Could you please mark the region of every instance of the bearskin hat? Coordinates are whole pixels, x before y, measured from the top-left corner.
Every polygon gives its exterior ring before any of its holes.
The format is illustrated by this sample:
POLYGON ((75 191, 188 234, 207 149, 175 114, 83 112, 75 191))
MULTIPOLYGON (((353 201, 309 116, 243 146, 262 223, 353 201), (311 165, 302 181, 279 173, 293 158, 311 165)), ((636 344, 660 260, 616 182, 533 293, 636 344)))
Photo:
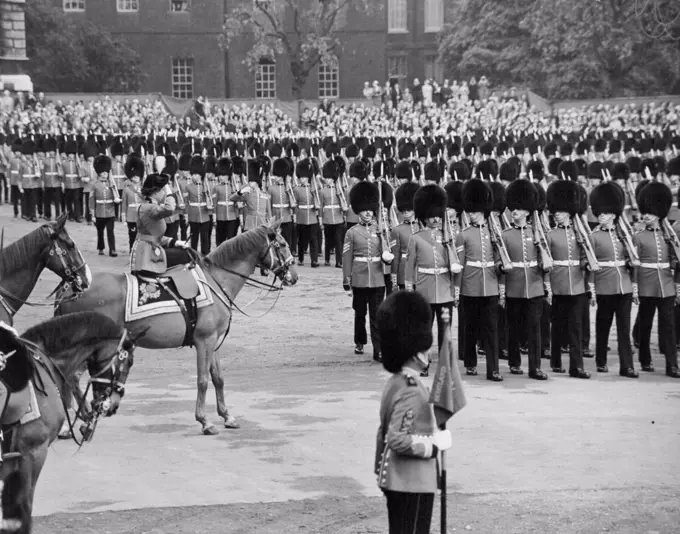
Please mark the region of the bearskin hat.
POLYGON ((205 173, 215 175, 216 173, 217 158, 213 156, 206 156, 204 161, 205 163, 205 173))
POLYGON ((263 171, 261 163, 256 159, 249 159, 247 162, 247 182, 255 182, 261 186, 262 182, 263 171))
POLYGON ((515 167, 508 162, 504 162, 501 166, 499 172, 499 176, 500 180, 507 182, 511 182, 517 178, 516 171, 515 167))
POLYGON ((656 162, 652 158, 648 158, 641 161, 641 170, 640 172, 647 176, 645 169, 649 169, 649 173, 652 177, 656 177, 658 173, 656 162))
POLYGON ((337 163, 332 159, 325 162, 322 168, 322 177, 325 179, 331 179, 336 180, 339 176, 337 163))
POLYGON ((653 159, 654 162, 658 173, 666 173, 667 165, 666 159, 662 156, 655 156, 653 159))
POLYGON ((349 174, 351 178, 356 178, 360 180, 365 180, 368 175, 368 169, 364 163, 360 161, 355 161, 350 165, 349 174))
POLYGON ((643 172, 642 161, 640 157, 634 156, 629 158, 625 161, 631 173, 639 173, 643 172))
POLYGON ((168 154, 165 158, 165 164, 162 170, 162 174, 166 174, 172 178, 176 173, 178 169, 178 163, 176 157, 172 154, 168 154))
POLYGON ((588 167, 587 171, 587 175, 589 179, 603 179, 603 175, 604 165, 601 161, 592 161, 588 167))
POLYGON ((605 151, 607 144, 606 140, 602 138, 599 138, 595 141, 594 146, 595 152, 601 153, 605 151))
POLYGON ((560 146, 559 151, 561 156, 563 157, 567 157, 571 155, 573 151, 573 146, 569 143, 565 143, 560 146))
POLYGON ((620 140, 616 139, 614 139, 609 142, 609 153, 612 154, 620 152, 622 148, 622 144, 620 140))
POLYGON ((180 155, 178 162, 178 166, 180 171, 190 171, 191 155, 186 153, 185 153, 180 155))
POLYGON ((218 160, 216 170, 216 176, 232 176, 232 162, 230 158, 226 157, 223 157, 218 160))
POLYGON ((560 158, 553 158, 549 161, 548 166, 548 173, 553 176, 559 176, 559 168, 561 164, 564 161, 560 158))
POLYGON ((379 201, 379 192, 376 184, 370 182, 362 181, 352 186, 349 197, 351 209, 357 214, 363 211, 372 211, 377 214, 379 201))
POLYGON ((590 149, 590 144, 589 142, 584 140, 584 141, 579 142, 576 147, 576 151, 577 155, 582 156, 586 154, 590 149))
POLYGON ((359 148, 356 144, 352 144, 348 146, 347 146, 345 150, 345 153, 346 157, 350 158, 354 158, 358 157, 359 153, 359 148))
POLYGON ((386 162, 380 160, 372 163, 372 168, 373 176, 377 178, 387 176, 387 167, 386 162))
MULTIPOLYGON (((22 142, 21 138, 17 138, 12 142, 11 149, 12 152, 21 152, 22 142)), ((66 142, 66 147, 70 147, 71 151, 65 153, 71 153, 75 154, 77 151, 77 145, 75 141, 71 140, 66 142)))
POLYGON ((47 152, 55 152, 57 149, 57 141, 54 137, 50 137, 44 140, 44 151, 47 152))
POLYGON ((612 181, 608 181, 599 184, 590 192, 590 205, 594 216, 597 217, 601 214, 611 213, 620 216, 623 212, 625 204, 625 194, 623 190, 619 185, 612 181))
POLYGON ((164 188, 168 183, 169 179, 167 175, 163 175, 155 173, 148 175, 145 179, 143 183, 141 192, 144 197, 150 196, 164 188))
POLYGON ((394 194, 397 209, 401 212, 410 211, 414 211, 414 197, 419 188, 418 184, 414 182, 406 182, 397 188, 394 194))
POLYGON ((421 176, 421 167, 420 163, 416 160, 411 160, 410 164, 412 171, 414 177, 419 180, 421 176))
POLYGON ((660 182, 650 182, 640 191, 639 198, 639 207, 641 214, 651 214, 655 215, 661 219, 666 218, 672 206, 673 200, 672 192, 668 186, 660 182))
POLYGON ((409 291, 397 291, 386 298, 381 304, 377 313, 377 320, 379 331, 381 335, 381 350, 383 367, 389 372, 394 373, 400 372, 405 363, 418 353, 425 353, 433 344, 432 325, 432 312, 429 304, 420 293, 409 291))
POLYGON ((202 157, 198 155, 195 155, 191 158, 189 171, 191 175, 199 175, 204 178, 206 170, 205 167, 205 163, 202 157))
POLYGON ((538 198, 538 192, 532 183, 527 180, 515 180, 508 185, 505 194, 505 202, 509 210, 524 210, 531 213, 537 209, 538 198))
POLYGON ((425 176, 424 175, 425 180, 429 181, 433 181, 439 183, 440 179, 441 179, 438 166, 436 162, 432 161, 425 164, 424 170, 425 176))
POLYGON ((414 197, 413 203, 416 218, 421 221, 431 217, 444 217, 447 204, 447 196, 445 190, 438 185, 434 184, 430 184, 419 188, 414 197))
POLYGON ((546 209, 547 201, 547 197, 546 192, 543 186, 539 183, 535 183, 533 184, 536 189, 538 194, 537 197, 537 209, 540 213, 546 209))
POLYGON ((643 188, 647 186, 650 182, 649 180, 645 179, 643 179, 636 185, 634 193, 636 201, 639 207, 640 201, 640 194, 643 188))
POLYGON ((412 176, 411 167, 409 161, 404 160, 399 162, 395 167, 395 174, 397 179, 411 180, 412 176))
POLYGON ((544 177, 544 166, 542 160, 532 160, 528 165, 527 169, 527 173, 530 178, 535 181, 541 181, 544 177))
POLYGON ((500 182, 494 181, 489 184, 491 188, 493 195, 493 202, 492 211, 501 213, 505 211, 506 207, 506 189, 504 185, 500 182))
POLYGON ((459 181, 451 181, 445 184, 445 189, 447 196, 447 208, 455 209, 457 213, 461 213, 463 210, 463 199, 462 195, 463 187, 463 182, 459 181))
POLYGON ((561 162, 559 166, 557 176, 563 179, 574 181, 578 181, 578 167, 576 163, 572 161, 567 160, 561 162))
POLYGON ((265 175, 269 175, 271 171, 272 166, 272 162, 271 158, 264 154, 260 154, 257 159, 261 167, 261 174, 265 175))
POLYGON ((93 166, 96 174, 99 175, 102 173, 110 173, 112 165, 111 158, 105 155, 99 155, 94 158, 93 166))
POLYGON ((371 159, 375 158, 377 152, 376 147, 370 144, 363 149, 363 153, 364 157, 371 159))
POLYGON ((130 154, 127 158, 124 166, 124 170, 125 174, 128 179, 132 179, 134 176, 138 176, 140 179, 144 177, 145 171, 145 166, 143 161, 140 157, 133 154, 130 154))
POLYGON ((554 142, 550 142, 544 147, 544 151, 543 151, 546 158, 553 158, 553 160, 557 152, 557 144, 554 142))
POLYGON ((488 183, 477 179, 472 179, 465 182, 462 190, 463 210, 469 213, 482 212, 488 216, 493 206, 493 193, 488 183))
POLYGON ((272 174, 277 177, 281 177, 284 178, 290 174, 290 169, 289 164, 287 160, 282 158, 278 158, 274 160, 272 170, 272 174))
POLYGON ((630 176, 630 171, 629 166, 625 163, 615 163, 612 169, 611 174, 613 180, 628 180, 630 176))
POLYGON ((245 175, 247 173, 245 160, 241 156, 237 155, 232 158, 232 170, 233 174, 240 176, 245 175))
POLYGON ((680 156, 675 158, 674 158, 669 161, 667 167, 667 173, 669 176, 680 175, 680 156))
POLYGON ((470 179, 470 173, 468 167, 461 161, 451 163, 449 170, 449 174, 452 180, 465 181, 470 179))
POLYGON ((380 181, 382 201, 383 205, 386 209, 390 209, 394 202, 394 191, 391 185, 384 181, 380 181))
POLYGON ((587 175, 588 165, 584 159, 578 159, 574 160, 575 165, 576 164, 578 176, 582 176, 584 177, 587 175))
POLYGON ((313 176, 313 172, 314 170, 312 164, 308 157, 304 159, 299 161, 296 166, 296 175, 300 178, 306 178, 311 179, 313 176))
POLYGON ((559 180, 550 184, 546 192, 547 200, 547 208, 551 213, 562 212, 568 212, 571 216, 579 213, 581 202, 579 188, 577 183, 569 180, 559 180))
POLYGON ((111 146, 111 153, 112 157, 122 156, 125 152, 123 144, 118 140, 111 146))
POLYGON ((485 180, 492 180, 496 178, 498 171, 497 166, 495 169, 492 160, 484 160, 479 162, 477 166, 477 174, 478 178, 485 180))
POLYGON ((33 155, 36 151, 36 144, 31 140, 29 139, 25 139, 27 140, 24 140, 21 146, 21 153, 24 155, 33 155))

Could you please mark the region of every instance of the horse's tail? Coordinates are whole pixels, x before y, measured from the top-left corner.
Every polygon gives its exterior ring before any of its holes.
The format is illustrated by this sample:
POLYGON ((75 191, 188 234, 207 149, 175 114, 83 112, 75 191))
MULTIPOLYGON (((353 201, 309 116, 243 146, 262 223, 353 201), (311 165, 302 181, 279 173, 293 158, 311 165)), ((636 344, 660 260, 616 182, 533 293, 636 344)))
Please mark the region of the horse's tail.
POLYGON ((0 534, 12 532, 16 534, 28 534, 31 530, 31 515, 29 505, 27 478, 20 468, 10 473, 5 480, 1 498, 3 524, 8 521, 17 522, 21 525, 19 529, 6 529, 4 524, 0 525, 0 534))

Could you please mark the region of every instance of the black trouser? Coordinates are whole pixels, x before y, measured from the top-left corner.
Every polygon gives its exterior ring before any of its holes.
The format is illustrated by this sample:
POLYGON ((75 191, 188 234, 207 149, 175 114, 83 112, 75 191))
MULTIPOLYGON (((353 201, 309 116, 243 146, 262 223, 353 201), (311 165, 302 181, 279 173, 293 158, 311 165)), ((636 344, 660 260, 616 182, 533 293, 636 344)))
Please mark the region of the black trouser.
MULTIPOLYGON (((116 220, 121 221, 122 213, 121 209, 122 205, 121 203, 116 203, 114 204, 115 216, 116 220)), ((118 189, 118 198, 122 199, 123 195, 123 191, 122 189, 118 189)))
POLYGON ((128 233, 129 243, 130 250, 131 250, 136 239, 137 233, 137 224, 134 222, 127 222, 128 233))
POLYGON ((583 337, 582 340, 583 349, 589 349, 590 343, 590 308, 588 304, 588 299, 586 299, 586 303, 583 307, 582 324, 583 337))
POLYGON ((317 250, 319 251, 323 250, 323 238, 324 234, 322 230, 320 222, 316 224, 315 235, 317 243, 317 250))
POLYGON ((54 211, 55 217, 59 217, 61 212, 61 206, 62 202, 61 197, 61 188, 57 187, 51 187, 45 189, 44 194, 44 203, 43 212, 44 216, 48 219, 52 217, 52 213, 51 208, 54 203, 54 211))
POLYGON ((0 203, 9 203, 9 194, 8 181, 5 173, 0 172, 0 203))
POLYGON ((445 328, 450 324, 453 318, 452 313, 453 305, 452 301, 447 303, 429 304, 433 314, 432 321, 433 325, 436 317, 437 322, 438 340, 438 348, 440 352, 445 328), (442 314, 444 310, 448 310, 449 314, 449 318, 447 322, 444 322, 442 318, 442 314))
POLYGON ((114 225, 115 217, 107 217, 105 218, 96 218, 95 224, 97 231, 97 251, 103 251, 105 247, 104 242, 104 232, 106 229, 106 236, 110 252, 116 251, 114 229, 114 225))
POLYGON ((22 215, 27 219, 33 219, 37 217, 37 212, 36 212, 38 197, 38 190, 33 188, 29 189, 24 189, 24 192, 22 204, 22 215))
POLYGON ((409 493, 383 490, 387 500, 388 517, 389 527, 389 534, 430 534, 430 529, 433 510, 434 497, 434 493, 409 493))
MULTIPOLYGON (((499 333, 498 332, 499 340, 499 351, 506 350, 507 352, 507 321, 505 313, 499 313, 498 327, 499 333)), ((478 339, 477 341, 481 343, 481 339, 478 335, 478 339)))
POLYGON ((82 215, 81 206, 81 202, 80 198, 81 190, 79 189, 65 189, 65 210, 69 215, 70 220, 80 221, 82 215))
POLYGON ((191 248, 198 251, 199 237, 200 237, 201 250, 199 251, 206 256, 210 251, 210 222, 207 221, 202 223, 194 222, 189 222, 191 233, 191 248))
POLYGON ((459 317, 459 339, 462 331, 463 342, 462 349, 464 356, 465 367, 477 367, 477 359, 476 340, 481 337, 483 347, 486 353, 487 371, 487 378, 499 370, 498 327, 498 319, 499 311, 498 296, 480 297, 461 296, 461 303, 463 309, 459 317))
POLYGON ((19 215, 19 205, 22 201, 22 195, 18 185, 11 185, 10 189, 11 199, 11 203, 12 201, 14 215, 15 217, 19 215))
POLYGON ((541 315, 543 311, 543 296, 531 298, 506 298, 506 313, 508 329, 508 361, 510 367, 521 367, 520 341, 522 336, 522 328, 526 329, 528 344, 528 362, 529 372, 532 373, 541 368, 541 315))
POLYGON ((188 225, 186 217, 184 214, 180 214, 179 218, 180 236, 182 241, 186 241, 188 236, 188 225))
POLYGON ((543 310, 541 316, 541 353, 550 352, 551 342, 551 317, 552 311, 551 306, 545 298, 543 301, 543 310))
POLYGON ((325 243, 324 250, 326 263, 330 262, 331 249, 335 248, 335 257, 336 265, 341 265, 342 261, 343 237, 344 223, 340 223, 338 224, 328 224, 324 225, 324 233, 325 243))
POLYGON ((607 365, 607 350, 610 331, 614 316, 616 316, 616 324, 618 349, 620 366, 620 372, 634 367, 630 335, 630 322, 632 303, 632 294, 628 294, 604 295, 597 294, 596 329, 596 366, 602 367, 607 365))
POLYGON ((176 240, 178 239, 179 227, 179 220, 175 221, 171 222, 173 223, 166 223, 166 230, 164 235, 171 238, 176 240))
POLYGON ((304 252, 309 244, 310 250, 310 255, 312 263, 315 264, 318 262, 318 254, 316 234, 315 233, 318 227, 316 224, 308 225, 297 224, 298 242, 298 258, 301 263, 304 261, 304 252))
POLYGON ((281 223, 280 228, 281 233, 287 243, 290 250, 293 251, 295 250, 293 238, 295 231, 293 221, 288 221, 290 222, 285 222, 281 223))
POLYGON ((579 295, 553 295, 552 302, 551 357, 551 368, 562 368, 561 345, 565 340, 569 347, 570 371, 583 368, 583 307, 588 307, 588 296, 584 293, 579 295))
POLYGON ((44 198, 45 198, 44 189, 41 187, 37 188, 36 189, 36 205, 37 211, 40 216, 43 216, 44 198))
POLYGON ((229 220, 230 221, 222 220, 218 220, 216 224, 216 246, 218 246, 225 241, 234 237, 237 235, 239 224, 239 219, 229 220))
POLYGON ((90 196, 90 192, 84 192, 82 188, 79 189, 82 209, 81 213, 83 213, 85 218, 88 223, 92 221, 92 215, 90 209, 89 200, 90 196))
POLYGON ((214 226, 214 215, 209 215, 209 221, 210 223, 208 233, 208 242, 212 244, 212 238, 214 226))
POLYGON ((652 365, 652 360, 650 348, 650 342, 652 326, 655 310, 658 309, 658 327, 660 350, 665 356, 667 369, 678 366, 674 314, 675 297, 662 298, 658 297, 640 297, 639 316, 639 334, 640 338, 639 361, 642 366, 652 365))
POLYGON ((354 312, 354 344, 367 345, 366 316, 368 310, 369 317, 371 341, 374 354, 380 353, 380 341, 377 320, 377 310, 384 299, 385 287, 369 288, 361 288, 353 287, 352 292, 353 296, 352 305, 354 312))

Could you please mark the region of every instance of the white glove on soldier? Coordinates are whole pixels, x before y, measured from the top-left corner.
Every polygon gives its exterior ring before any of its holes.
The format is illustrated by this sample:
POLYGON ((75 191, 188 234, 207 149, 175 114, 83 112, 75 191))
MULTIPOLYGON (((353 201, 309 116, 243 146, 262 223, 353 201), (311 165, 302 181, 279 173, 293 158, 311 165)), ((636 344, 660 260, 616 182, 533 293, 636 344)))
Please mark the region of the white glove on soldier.
POLYGON ((436 432, 433 436, 433 444, 441 451, 449 450, 452 446, 452 437, 449 429, 441 431, 436 432))

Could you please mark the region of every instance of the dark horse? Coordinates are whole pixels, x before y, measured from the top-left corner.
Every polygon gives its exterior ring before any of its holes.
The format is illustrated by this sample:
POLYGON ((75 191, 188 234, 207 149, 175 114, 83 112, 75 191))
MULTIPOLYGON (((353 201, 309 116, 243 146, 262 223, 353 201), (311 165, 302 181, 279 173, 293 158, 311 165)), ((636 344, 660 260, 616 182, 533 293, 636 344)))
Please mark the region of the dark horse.
POLYGON ((26 534, 31 532, 31 517, 35 487, 47 456, 49 446, 56 438, 67 415, 66 407, 72 397, 71 383, 76 373, 83 365, 87 365, 93 392, 92 409, 98 414, 110 416, 116 413, 124 393, 124 386, 133 361, 135 336, 109 318, 95 312, 82 312, 51 319, 30 328, 19 338, 13 330, 0 325, 0 351, 5 355, 15 353, 5 360, 8 364, 0 376, 12 394, 3 421, 5 444, 11 458, 3 463, 0 469, 0 480, 4 481, 2 508, 4 521, 15 520, 21 524, 19 532, 26 534), (22 412, 12 411, 12 395, 20 396, 31 380, 41 417, 20 425, 16 417, 22 412))
MULTIPOLYGON (((228 413, 224 396, 224 382, 216 350, 227 334, 231 320, 233 301, 258 266, 271 270, 284 283, 292 285, 297 282, 297 275, 289 248, 278 229, 279 223, 272 226, 262 226, 243 233, 223 243, 205 257, 195 259, 206 275, 208 289, 215 297, 212 305, 198 310, 197 322, 193 337, 197 358, 197 397, 195 418, 201 425, 203 434, 213 435, 219 433, 214 425, 208 422, 205 412, 205 405, 209 377, 216 391, 217 413, 224 419, 226 428, 238 428, 235 418, 228 413)), ((91 287, 76 299, 66 298, 56 309, 56 314, 85 310, 95 310, 108 316, 121 326, 125 324, 126 282, 123 274, 103 273, 96 276, 91 287)), ((182 348, 186 327, 182 314, 178 312, 158 315, 126 324, 128 328, 150 327, 138 346, 153 349, 182 348)))
POLYGON ((62 279, 62 284, 69 284, 76 293, 87 288, 91 282, 91 273, 81 253, 65 229, 66 213, 53 222, 41 226, 0 250, 0 321, 13 325, 13 317, 30 296, 43 270, 48 268, 62 279))

